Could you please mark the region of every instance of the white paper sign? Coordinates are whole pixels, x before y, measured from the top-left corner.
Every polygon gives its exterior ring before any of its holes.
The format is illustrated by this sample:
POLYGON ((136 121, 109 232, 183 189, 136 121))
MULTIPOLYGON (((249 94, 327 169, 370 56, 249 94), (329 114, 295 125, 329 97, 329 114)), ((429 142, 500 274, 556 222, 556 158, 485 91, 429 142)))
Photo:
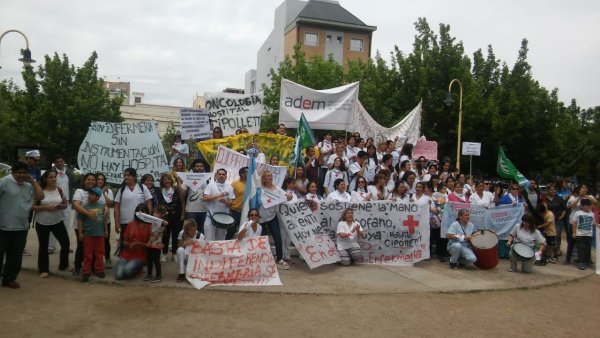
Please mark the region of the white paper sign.
POLYGON ((481 143, 471 142, 463 142, 462 145, 462 155, 480 156, 481 154, 481 143))
POLYGON ((276 193, 263 189, 261 189, 261 201, 262 205, 266 208, 271 207, 278 205, 287 201, 287 197, 278 193, 276 193))
POLYGON ((302 200, 292 203, 284 203, 280 205, 278 214, 280 222, 285 228, 294 245, 300 254, 311 269, 327 264, 331 264, 339 261, 340 257, 334 242, 330 239, 329 235, 321 226, 318 219, 310 208, 306 201, 302 200))
POLYGON ((186 269, 186 277, 194 287, 200 288, 208 283, 212 285, 243 286, 276 285, 282 285, 279 276, 275 260, 270 248, 268 237, 262 236, 240 240, 218 241, 209 241, 199 240, 192 243, 186 269))
POLYGON ((213 173, 193 173, 177 172, 178 177, 182 180, 184 185, 188 187, 195 192, 202 187, 206 187, 208 183, 206 182, 213 177, 213 173))
POLYGON ((246 128, 249 133, 259 133, 262 114, 264 113, 263 98, 263 93, 258 93, 250 95, 227 93, 205 93, 205 104, 206 108, 210 113, 210 118, 213 128, 217 126, 222 128, 224 136, 234 135, 236 130, 242 128, 246 128))
POLYGON ((168 162, 165 152, 155 127, 155 121, 144 121, 133 123, 92 122, 78 152, 78 164, 81 172, 103 172, 106 176, 108 182, 118 184, 122 183, 124 170, 131 167, 137 171, 137 180, 145 174, 151 174, 155 177, 160 177, 161 174, 169 171, 168 162))
MULTIPOLYGON (((215 174, 218 169, 225 169, 228 173, 227 184, 239 179, 239 169, 245 167, 249 167, 249 157, 232 150, 223 146, 219 145, 215 159, 215 163, 213 167, 213 171, 215 174)), ((256 172, 258 172, 259 176, 267 169, 271 171, 273 175, 273 184, 280 187, 282 186, 287 172, 287 167, 283 166, 273 166, 263 163, 256 162, 256 172)))
POLYGON ((180 126, 181 136, 183 140, 192 139, 203 139, 211 137, 211 131, 209 118, 210 112, 205 109, 196 109, 182 108, 180 111, 180 126))
POLYGON ((306 87, 282 78, 281 85, 279 123, 285 124, 287 128, 297 128, 302 113, 312 129, 341 130, 349 130, 353 121, 357 103, 359 84, 358 82, 339 87, 323 90, 316 90, 306 87))

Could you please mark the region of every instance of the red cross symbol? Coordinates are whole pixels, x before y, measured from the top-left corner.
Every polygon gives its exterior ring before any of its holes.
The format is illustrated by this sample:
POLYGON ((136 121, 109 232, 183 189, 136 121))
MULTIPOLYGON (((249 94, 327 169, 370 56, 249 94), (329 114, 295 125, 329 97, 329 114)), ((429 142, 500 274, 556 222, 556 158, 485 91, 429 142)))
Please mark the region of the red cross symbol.
POLYGON ((419 225, 419 221, 414 219, 412 215, 409 215, 407 219, 408 220, 403 221, 403 225, 409 228, 408 232, 411 234, 414 234, 414 228, 419 225))
POLYGON ((272 199, 268 198, 267 200, 267 204, 271 204, 272 203, 272 199))
POLYGON ((195 185, 193 186, 197 185, 197 181, 195 180, 193 180, 192 183, 192 185, 195 185))

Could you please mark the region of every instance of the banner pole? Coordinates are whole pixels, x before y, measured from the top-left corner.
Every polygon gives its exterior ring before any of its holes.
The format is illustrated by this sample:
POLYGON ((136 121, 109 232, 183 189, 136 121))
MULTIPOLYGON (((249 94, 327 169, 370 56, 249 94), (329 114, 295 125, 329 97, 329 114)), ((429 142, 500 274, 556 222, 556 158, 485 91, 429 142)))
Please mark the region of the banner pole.
POLYGON ((470 165, 469 176, 472 180, 472 157, 474 156, 470 155, 470 165))

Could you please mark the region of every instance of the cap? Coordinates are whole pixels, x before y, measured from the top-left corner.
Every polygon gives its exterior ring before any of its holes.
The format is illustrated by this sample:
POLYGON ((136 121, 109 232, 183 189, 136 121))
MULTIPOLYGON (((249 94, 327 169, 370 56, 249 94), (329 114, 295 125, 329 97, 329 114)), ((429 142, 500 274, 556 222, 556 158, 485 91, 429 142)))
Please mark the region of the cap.
POLYGON ((40 158, 40 154, 39 150, 29 150, 31 151, 27 151, 25 155, 26 158, 40 158))
POLYGON ((102 197, 102 190, 100 188, 96 187, 95 187, 91 189, 90 188, 90 192, 95 194, 100 197, 101 195, 102 197))

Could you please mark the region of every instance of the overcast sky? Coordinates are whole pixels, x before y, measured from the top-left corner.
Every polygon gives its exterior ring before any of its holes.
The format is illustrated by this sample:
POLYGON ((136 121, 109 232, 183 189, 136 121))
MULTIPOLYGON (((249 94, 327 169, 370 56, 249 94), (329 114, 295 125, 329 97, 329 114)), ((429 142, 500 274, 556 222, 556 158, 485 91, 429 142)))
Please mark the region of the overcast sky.
MULTIPOLYGON (((245 71, 256 66, 256 52, 273 28, 274 10, 283 0, 203 0, 169 1, 147 0, 124 1, 25 0, 21 1, 3 1, 0 12, 0 33, 10 29, 22 30, 28 37, 33 56, 40 63, 46 54, 65 53, 73 64, 80 66, 95 49, 99 55, 99 74, 109 80, 131 82, 132 91, 145 92, 145 103, 191 106, 194 95, 222 90, 226 87, 243 88, 245 71)), ((373 54, 377 49, 387 59, 395 44, 406 53, 411 53, 415 33, 414 24, 418 17, 425 17, 436 32, 440 23, 450 24, 452 36, 463 42, 468 55, 491 44, 497 57, 512 66, 516 58, 522 37, 529 40, 529 59, 535 79, 548 89, 559 88, 559 98, 567 103, 574 97, 583 108, 600 105, 600 45, 598 37, 600 30, 600 1, 528 0, 481 1, 477 0, 342 0, 340 4, 367 24, 377 26, 373 39, 373 54)), ((20 78, 19 49, 24 47, 24 41, 18 34, 10 33, 0 43, 0 79, 20 78)))

